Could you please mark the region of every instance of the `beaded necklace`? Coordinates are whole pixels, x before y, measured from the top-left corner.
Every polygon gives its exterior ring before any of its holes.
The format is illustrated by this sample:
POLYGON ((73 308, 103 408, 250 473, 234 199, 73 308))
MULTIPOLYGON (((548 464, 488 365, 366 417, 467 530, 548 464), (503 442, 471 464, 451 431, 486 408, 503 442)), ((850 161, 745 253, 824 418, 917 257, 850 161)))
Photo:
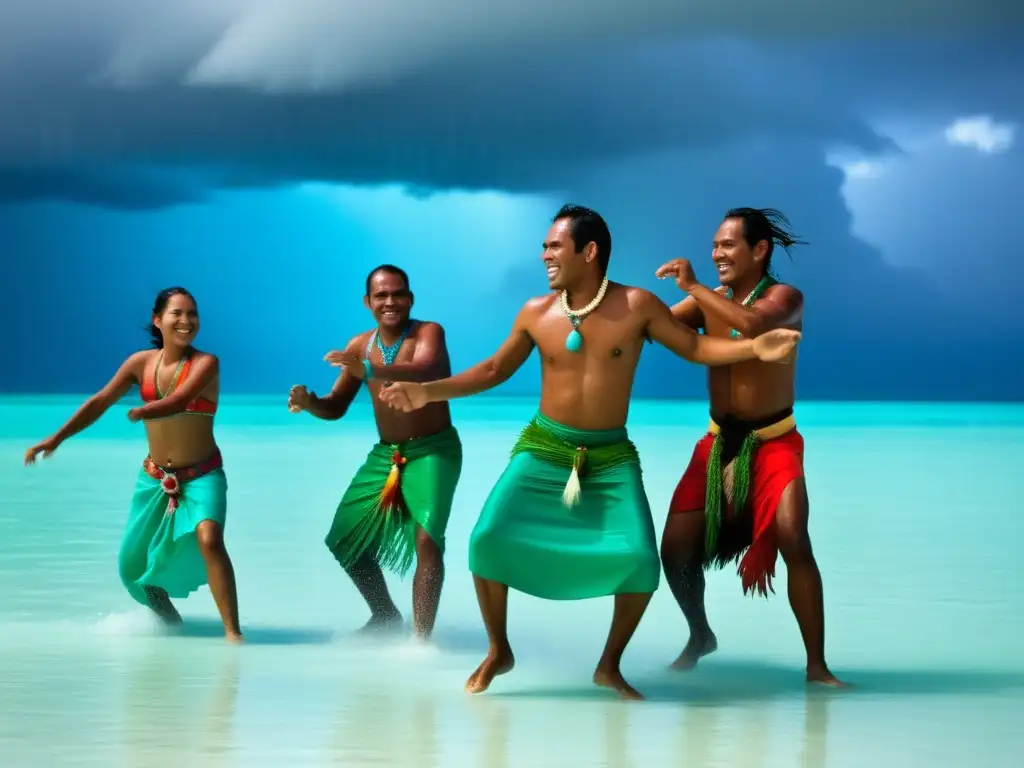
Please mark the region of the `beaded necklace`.
POLYGON ((381 354, 382 359, 385 365, 392 365, 398 354, 401 346, 412 327, 413 322, 412 320, 393 345, 385 345, 382 341, 378 330, 375 335, 376 345, 381 354))
MULTIPOLYGON (((762 295, 767 288, 776 283, 776 281, 766 274, 741 303, 741 306, 748 307, 762 295)), ((730 334, 731 338, 740 338, 739 332, 735 329, 731 329, 730 334)), ((733 296, 732 288, 728 288, 726 294, 726 298, 732 300, 733 296)))

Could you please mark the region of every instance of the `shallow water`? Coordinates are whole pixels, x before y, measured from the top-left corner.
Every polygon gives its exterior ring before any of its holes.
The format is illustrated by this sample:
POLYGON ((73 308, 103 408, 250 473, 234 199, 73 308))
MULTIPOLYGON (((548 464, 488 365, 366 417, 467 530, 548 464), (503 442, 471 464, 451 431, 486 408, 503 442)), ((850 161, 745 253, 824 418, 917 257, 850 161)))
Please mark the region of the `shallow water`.
MULTIPOLYGON (((806 403, 796 412, 805 436, 814 546, 825 578, 829 663, 858 687, 846 692, 807 690, 802 682, 803 650, 785 596, 784 566, 771 601, 745 599, 731 571, 709 575, 707 602, 722 649, 687 676, 664 671, 686 640, 685 626, 666 587, 659 591, 624 660, 624 673, 650 700, 627 704, 589 683, 610 620, 610 600, 555 604, 513 594, 509 618, 518 667, 483 696, 468 697, 461 687, 487 648, 466 566, 466 541, 477 514, 535 401, 492 398, 458 403, 454 413, 466 447, 466 462, 448 533, 448 575, 434 645, 352 638, 368 613, 322 543, 336 502, 375 436, 366 408, 333 425, 290 415, 280 403, 251 398, 225 398, 217 428, 230 483, 227 540, 238 574, 246 647, 226 646, 207 589, 179 604, 187 623, 182 636, 167 636, 123 591, 116 574, 116 551, 134 478, 145 451, 142 429, 127 422, 123 405, 38 467, 21 468, 23 449, 58 426, 79 402, 74 398, 6 397, 0 405, 0 765, 171 766, 338 765, 483 766, 862 766, 871 760, 906 766, 1013 765, 1024 746, 1024 667, 1019 650, 1024 627, 1024 568, 1020 560, 1024 406, 806 403)), ((646 486, 660 531, 669 497, 707 417, 704 404, 636 402, 629 425, 644 462, 646 486)), ((408 615, 410 584, 390 580, 397 603, 408 615)))

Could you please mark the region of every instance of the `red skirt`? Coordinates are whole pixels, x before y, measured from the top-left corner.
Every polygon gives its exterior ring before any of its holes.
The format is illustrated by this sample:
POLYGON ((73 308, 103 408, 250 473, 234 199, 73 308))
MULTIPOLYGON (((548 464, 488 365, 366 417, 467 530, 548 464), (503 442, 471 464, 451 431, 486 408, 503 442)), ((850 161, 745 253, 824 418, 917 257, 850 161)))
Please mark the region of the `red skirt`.
MULTIPOLYGON (((760 442, 755 450, 751 463, 751 478, 747 509, 738 514, 728 504, 723 518, 717 553, 705 553, 705 560, 715 559, 722 563, 737 559, 746 551, 738 567, 744 594, 752 590, 766 597, 772 586, 778 554, 777 540, 774 523, 777 510, 783 493, 792 482, 804 477, 803 464, 804 441, 797 429, 793 429, 783 435, 760 442)), ((669 514, 702 511, 705 505, 708 461, 715 435, 709 432, 696 445, 690 462, 677 486, 670 503, 669 514)))

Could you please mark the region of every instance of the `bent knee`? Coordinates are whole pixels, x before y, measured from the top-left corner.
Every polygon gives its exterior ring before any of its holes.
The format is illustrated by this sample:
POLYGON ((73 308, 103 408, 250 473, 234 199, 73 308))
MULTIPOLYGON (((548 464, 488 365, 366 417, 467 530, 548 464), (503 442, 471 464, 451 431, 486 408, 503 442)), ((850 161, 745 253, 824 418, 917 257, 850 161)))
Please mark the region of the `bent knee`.
POLYGON ((421 561, 431 561, 440 562, 442 558, 443 546, 441 542, 436 541, 422 528, 417 528, 416 533, 416 546, 417 558, 421 561))
POLYGON ((700 554, 703 539, 704 527, 704 510, 691 511, 670 513, 667 519, 661 542, 661 559, 663 563, 670 562, 688 562, 700 554))
POLYGON ((205 554, 209 554, 218 553, 224 550, 223 529, 219 524, 211 520, 204 520, 196 527, 196 537, 199 548, 205 554))
POLYGON ((808 528, 808 504, 805 484, 803 479, 799 478, 790 483, 782 494, 776 515, 775 530, 779 551, 786 560, 803 557, 808 557, 812 554, 808 528))

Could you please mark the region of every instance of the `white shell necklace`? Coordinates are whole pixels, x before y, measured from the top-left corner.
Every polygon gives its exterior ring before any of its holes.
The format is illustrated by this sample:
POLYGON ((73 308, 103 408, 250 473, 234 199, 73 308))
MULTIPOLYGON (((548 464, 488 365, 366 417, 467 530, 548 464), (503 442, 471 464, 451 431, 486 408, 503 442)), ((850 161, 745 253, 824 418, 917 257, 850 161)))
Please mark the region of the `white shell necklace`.
POLYGON ((583 319, 594 311, 601 303, 607 291, 609 284, 608 276, 605 276, 595 297, 589 304, 578 310, 571 310, 568 301, 568 291, 562 290, 560 297, 561 308, 573 326, 566 339, 566 348, 571 352, 577 352, 581 349, 583 342, 583 336, 579 333, 578 328, 583 319))

